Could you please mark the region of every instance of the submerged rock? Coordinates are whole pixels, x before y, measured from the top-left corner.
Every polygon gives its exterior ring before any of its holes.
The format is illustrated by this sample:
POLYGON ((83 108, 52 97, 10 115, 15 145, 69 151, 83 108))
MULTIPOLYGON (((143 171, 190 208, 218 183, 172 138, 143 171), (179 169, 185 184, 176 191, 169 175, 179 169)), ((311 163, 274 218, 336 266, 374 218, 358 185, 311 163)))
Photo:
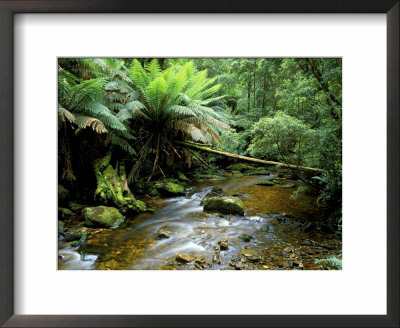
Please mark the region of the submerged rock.
POLYGON ((250 242, 254 237, 250 235, 244 234, 242 236, 241 234, 238 238, 243 241, 246 242, 250 242))
POLYGON ((244 215, 244 205, 242 201, 238 198, 224 196, 222 197, 211 197, 206 199, 204 203, 204 211, 216 211, 223 214, 233 214, 244 215))
POLYGON ((93 226, 99 226, 111 228, 116 228, 123 222, 125 218, 119 211, 119 210, 113 207, 100 206, 96 207, 88 207, 82 210, 82 214, 85 220, 86 225, 90 227, 93 226))
POLYGON ((225 250, 229 248, 229 246, 227 242, 228 241, 223 240, 225 241, 221 241, 219 242, 220 248, 221 250, 225 250))
POLYGON ((276 184, 272 181, 268 180, 261 180, 263 181, 259 181, 255 183, 255 185, 268 186, 273 186, 276 184))
POLYGON ((243 255, 247 260, 255 262, 261 260, 261 258, 257 251, 256 251, 252 249, 242 249, 241 251, 241 255, 243 255))
POLYGON ((185 263, 189 263, 194 261, 194 257, 183 253, 179 253, 176 255, 176 259, 178 262, 185 263))
POLYGON ((71 242, 71 246, 74 247, 78 247, 83 245, 86 241, 88 233, 87 231, 81 228, 72 228, 65 232, 64 236, 64 240, 68 242, 71 242))
POLYGON ((166 239, 170 238, 170 233, 166 231, 165 230, 160 228, 158 231, 158 234, 157 239, 166 239))
POLYGON ((289 184, 283 184, 279 186, 282 188, 293 188, 296 186, 294 184, 288 183, 289 184))

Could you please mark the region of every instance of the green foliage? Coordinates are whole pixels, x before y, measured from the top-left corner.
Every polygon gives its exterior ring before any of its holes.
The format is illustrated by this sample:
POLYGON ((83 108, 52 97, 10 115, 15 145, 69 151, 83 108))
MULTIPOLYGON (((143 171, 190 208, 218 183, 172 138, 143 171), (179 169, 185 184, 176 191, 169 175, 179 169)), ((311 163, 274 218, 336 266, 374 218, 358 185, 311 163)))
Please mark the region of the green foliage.
POLYGON ((279 158, 285 162, 289 161, 302 166, 304 159, 304 154, 311 151, 308 146, 314 136, 313 131, 305 124, 296 118, 290 116, 282 112, 277 112, 273 118, 263 118, 255 124, 251 131, 252 141, 248 149, 249 153, 256 157, 269 159, 270 158, 279 158))

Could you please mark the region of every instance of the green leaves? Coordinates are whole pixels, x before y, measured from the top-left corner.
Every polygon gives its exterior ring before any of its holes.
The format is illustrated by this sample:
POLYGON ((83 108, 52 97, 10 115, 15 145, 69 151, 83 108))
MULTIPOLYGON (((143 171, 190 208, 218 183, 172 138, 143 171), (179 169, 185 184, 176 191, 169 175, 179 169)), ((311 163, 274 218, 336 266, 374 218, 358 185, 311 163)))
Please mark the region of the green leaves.
POLYGON ((167 84, 163 77, 159 77, 149 83, 147 90, 146 97, 149 104, 153 109, 158 110, 161 105, 161 103, 162 99, 166 96, 167 84))

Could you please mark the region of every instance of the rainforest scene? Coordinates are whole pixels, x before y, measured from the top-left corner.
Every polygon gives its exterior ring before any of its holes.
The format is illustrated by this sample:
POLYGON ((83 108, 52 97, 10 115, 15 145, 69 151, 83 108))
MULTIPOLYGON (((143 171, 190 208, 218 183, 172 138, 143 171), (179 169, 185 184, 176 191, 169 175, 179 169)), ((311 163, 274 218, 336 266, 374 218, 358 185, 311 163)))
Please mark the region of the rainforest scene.
POLYGON ((58 58, 58 270, 342 270, 342 58, 58 58))

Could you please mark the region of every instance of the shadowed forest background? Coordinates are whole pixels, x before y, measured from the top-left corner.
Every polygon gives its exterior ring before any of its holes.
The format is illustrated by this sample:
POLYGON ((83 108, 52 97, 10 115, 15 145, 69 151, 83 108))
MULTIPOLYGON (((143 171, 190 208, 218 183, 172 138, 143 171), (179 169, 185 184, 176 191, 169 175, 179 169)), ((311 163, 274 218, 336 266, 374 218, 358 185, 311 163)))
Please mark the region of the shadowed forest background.
POLYGON ((340 58, 136 58, 91 58, 60 58, 58 62, 58 81, 59 269, 341 269, 342 145, 342 63, 340 58))

